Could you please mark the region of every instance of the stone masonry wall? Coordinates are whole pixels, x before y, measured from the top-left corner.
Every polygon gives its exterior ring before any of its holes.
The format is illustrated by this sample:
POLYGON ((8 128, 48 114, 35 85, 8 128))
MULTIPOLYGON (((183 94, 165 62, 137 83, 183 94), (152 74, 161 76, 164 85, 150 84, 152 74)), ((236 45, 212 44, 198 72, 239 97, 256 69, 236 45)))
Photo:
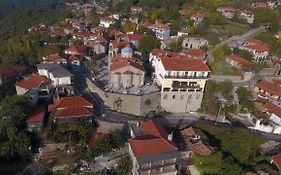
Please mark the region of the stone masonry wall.
POLYGON ((104 104, 114 110, 125 113, 138 116, 143 116, 147 115, 150 111, 154 111, 158 109, 160 105, 160 92, 155 92, 145 95, 140 96, 134 95, 121 94, 117 93, 106 92, 101 89, 94 84, 94 83, 89 80, 86 81, 88 89, 92 92, 93 92, 97 93, 104 102, 104 104))

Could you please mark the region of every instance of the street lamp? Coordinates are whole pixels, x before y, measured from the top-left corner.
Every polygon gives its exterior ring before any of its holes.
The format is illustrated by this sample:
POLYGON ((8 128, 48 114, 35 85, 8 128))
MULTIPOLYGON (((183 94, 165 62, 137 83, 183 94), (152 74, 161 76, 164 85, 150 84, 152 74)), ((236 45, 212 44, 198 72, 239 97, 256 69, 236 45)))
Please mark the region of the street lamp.
POLYGON ((217 119, 221 110, 222 106, 223 108, 224 106, 227 102, 227 98, 226 100, 223 95, 219 93, 215 94, 215 97, 216 95, 218 102, 219 100, 220 105, 218 111, 216 115, 215 122, 215 126, 217 123, 217 119))

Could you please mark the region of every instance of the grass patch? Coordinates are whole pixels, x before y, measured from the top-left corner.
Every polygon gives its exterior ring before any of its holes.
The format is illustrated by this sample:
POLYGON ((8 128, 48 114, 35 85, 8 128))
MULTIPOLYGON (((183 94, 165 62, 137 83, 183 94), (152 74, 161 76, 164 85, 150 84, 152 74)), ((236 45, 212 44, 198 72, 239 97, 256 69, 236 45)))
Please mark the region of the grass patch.
POLYGON ((212 71, 212 74, 217 75, 224 75, 237 76, 241 75, 240 70, 230 65, 224 61, 215 61, 209 64, 209 65, 212 71))

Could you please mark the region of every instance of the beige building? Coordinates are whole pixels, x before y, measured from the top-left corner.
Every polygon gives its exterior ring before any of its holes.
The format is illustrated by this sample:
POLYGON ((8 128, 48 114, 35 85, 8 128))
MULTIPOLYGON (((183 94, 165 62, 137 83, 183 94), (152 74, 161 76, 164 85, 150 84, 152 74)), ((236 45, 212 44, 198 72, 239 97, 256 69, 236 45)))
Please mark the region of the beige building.
POLYGON ((110 68, 110 73, 111 77, 110 79, 111 87, 116 88, 114 89, 122 88, 127 89, 133 87, 139 87, 143 86, 144 82, 145 72, 143 65, 143 63, 132 55, 133 52, 131 48, 127 47, 126 47, 122 49, 121 54, 119 54, 112 58, 110 68))
POLYGON ((194 59, 189 57, 171 56, 166 56, 164 55, 154 60, 155 74, 155 81, 161 88, 161 107, 170 112, 177 113, 184 113, 192 111, 196 111, 200 108, 203 97, 205 86, 210 74, 210 70, 206 63, 205 63, 200 59, 194 59))

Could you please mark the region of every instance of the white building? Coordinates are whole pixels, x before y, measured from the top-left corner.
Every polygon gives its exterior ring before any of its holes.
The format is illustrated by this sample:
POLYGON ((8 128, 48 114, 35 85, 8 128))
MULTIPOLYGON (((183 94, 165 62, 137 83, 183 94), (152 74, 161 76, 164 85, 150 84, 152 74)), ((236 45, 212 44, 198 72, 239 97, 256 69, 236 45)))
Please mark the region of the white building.
POLYGON ((67 70, 61 66, 57 64, 51 63, 45 63, 43 64, 39 64, 38 63, 37 68, 39 75, 42 75, 48 78, 52 81, 53 85, 57 87, 64 85, 71 85, 72 83, 72 79, 73 75, 67 70))
POLYGON ((153 31, 156 37, 157 38, 161 40, 166 40, 170 38, 170 27, 168 25, 160 23, 155 23, 157 24, 153 24, 146 27, 150 28, 153 31))
POLYGON ((182 44, 182 48, 183 47, 187 49, 198 49, 203 47, 204 46, 208 46, 208 42, 205 38, 201 37, 187 37, 183 40, 182 44))
POLYGON ((220 7, 216 10, 219 12, 224 16, 229 19, 232 19, 235 13, 236 13, 236 9, 235 9, 231 7, 220 7))
POLYGON ((280 126, 281 126, 281 110, 280 106, 278 106, 270 102, 269 102, 264 105, 264 106, 266 110, 266 111, 270 117, 270 120, 274 122, 276 124, 280 126))
POLYGON ((253 12, 246 10, 240 10, 239 17, 246 20, 248 22, 246 23, 252 24, 254 22, 255 16, 253 12))
POLYGON ((259 40, 252 38, 248 38, 240 42, 243 44, 238 48, 242 50, 246 50, 249 51, 252 55, 253 53, 253 61, 256 62, 262 62, 266 61, 267 57, 269 54, 269 50, 270 50, 267 44, 259 40))
POLYGON ((116 18, 109 16, 108 17, 104 17, 100 18, 100 25, 106 28, 110 28, 108 27, 116 22, 116 18))

